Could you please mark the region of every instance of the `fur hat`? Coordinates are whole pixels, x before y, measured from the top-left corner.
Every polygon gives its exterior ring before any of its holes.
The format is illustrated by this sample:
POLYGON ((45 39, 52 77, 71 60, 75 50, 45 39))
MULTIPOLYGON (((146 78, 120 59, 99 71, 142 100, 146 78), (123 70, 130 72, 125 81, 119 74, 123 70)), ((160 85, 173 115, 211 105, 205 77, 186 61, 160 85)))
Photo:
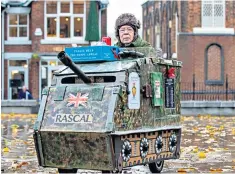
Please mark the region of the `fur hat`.
POLYGON ((133 42, 134 41, 137 39, 138 35, 138 29, 140 29, 140 21, 136 19, 136 18, 133 14, 129 13, 125 13, 121 15, 117 18, 115 25, 115 34, 116 38, 120 41, 119 34, 119 30, 122 26, 127 25, 131 26, 134 30, 135 34, 134 33, 134 38, 133 42))

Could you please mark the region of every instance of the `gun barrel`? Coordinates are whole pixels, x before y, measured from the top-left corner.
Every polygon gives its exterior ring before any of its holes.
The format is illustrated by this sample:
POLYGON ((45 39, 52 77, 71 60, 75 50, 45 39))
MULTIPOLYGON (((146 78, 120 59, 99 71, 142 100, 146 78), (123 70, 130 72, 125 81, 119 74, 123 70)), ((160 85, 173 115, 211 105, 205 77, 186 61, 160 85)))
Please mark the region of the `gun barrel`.
POLYGON ((59 56, 57 56, 60 61, 66 66, 67 66, 76 74, 82 79, 84 83, 91 83, 91 79, 86 76, 75 64, 70 58, 64 51, 62 51, 57 55, 59 56))

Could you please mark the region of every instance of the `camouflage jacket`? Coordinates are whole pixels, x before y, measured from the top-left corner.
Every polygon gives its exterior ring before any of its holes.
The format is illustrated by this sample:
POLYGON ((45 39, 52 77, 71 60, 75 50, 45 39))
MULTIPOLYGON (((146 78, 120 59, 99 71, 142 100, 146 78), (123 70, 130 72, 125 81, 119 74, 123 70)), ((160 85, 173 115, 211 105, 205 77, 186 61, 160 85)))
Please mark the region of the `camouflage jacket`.
MULTIPOLYGON (((148 42, 142 39, 138 36, 138 38, 128 46, 125 46, 128 47, 153 47, 148 42)), ((125 47, 121 42, 118 42, 114 45, 120 47, 125 47)))

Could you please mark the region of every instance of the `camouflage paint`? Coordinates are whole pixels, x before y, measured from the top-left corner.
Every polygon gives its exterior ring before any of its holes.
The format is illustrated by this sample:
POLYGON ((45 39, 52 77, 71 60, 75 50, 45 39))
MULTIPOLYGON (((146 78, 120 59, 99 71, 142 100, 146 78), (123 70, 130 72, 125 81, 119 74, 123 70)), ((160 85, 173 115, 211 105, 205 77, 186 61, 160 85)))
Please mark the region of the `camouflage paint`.
POLYGON ((45 166, 51 167, 64 168, 74 168, 87 169, 106 170, 108 169, 113 170, 114 166, 113 160, 109 154, 113 154, 113 152, 109 145, 111 141, 110 136, 105 134, 95 133, 87 133, 65 132, 49 132, 41 131, 42 146, 44 157, 44 162, 45 166))
MULTIPOLYGON (((141 81, 141 88, 147 84, 151 84, 151 75, 150 77, 151 72, 162 72, 162 79, 168 78, 166 72, 169 67, 176 67, 175 76, 176 74, 175 83, 175 100, 176 108, 165 108, 163 104, 163 106, 157 106, 153 107, 152 98, 145 98, 142 92, 141 97, 141 108, 138 110, 134 110, 128 109, 127 104, 127 95, 125 91, 121 92, 116 109, 115 108, 114 120, 116 124, 116 131, 123 131, 140 129, 147 128, 152 128, 160 126, 168 126, 170 125, 175 126, 180 124, 180 67, 173 66, 173 62, 171 60, 161 60, 154 58, 148 59, 149 58, 138 59, 138 63, 136 63, 136 66, 131 68, 126 71, 127 74, 133 71, 137 71, 140 75, 141 81)), ((163 82, 162 93, 163 101, 165 101, 165 85, 163 82)), ((175 64, 179 62, 174 62, 175 64)))
POLYGON ((110 109, 108 106, 112 96, 116 97, 112 95, 112 88, 98 85, 84 85, 83 87, 79 85, 74 85, 72 86, 66 86, 68 87, 63 86, 51 87, 48 94, 47 103, 45 108, 44 117, 41 128, 42 131, 63 131, 86 132, 105 132, 105 128, 107 117, 108 110, 110 109), (93 123, 55 123, 57 114, 70 114, 74 115, 79 114, 91 114, 93 118, 93 123), (78 92, 83 95, 88 93, 88 101, 85 103, 86 107, 80 105, 77 107, 73 106, 68 106, 68 103, 70 94, 76 96, 78 92))

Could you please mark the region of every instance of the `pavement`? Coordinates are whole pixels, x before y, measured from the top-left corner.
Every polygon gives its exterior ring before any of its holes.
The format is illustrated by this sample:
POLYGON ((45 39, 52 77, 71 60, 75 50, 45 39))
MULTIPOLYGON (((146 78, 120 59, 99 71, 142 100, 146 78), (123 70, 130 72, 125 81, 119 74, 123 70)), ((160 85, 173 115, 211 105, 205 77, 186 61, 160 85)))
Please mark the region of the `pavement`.
MULTIPOLYGON (((181 119, 182 130, 181 151, 180 159, 174 160, 166 160, 162 172, 163 173, 235 173, 235 117, 229 117, 205 115, 199 115, 197 116, 182 116, 181 119)), ((33 136, 33 125, 37 115, 31 114, 13 114, 1 114, 1 171, 3 173, 58 173, 57 169, 53 168, 47 168, 39 167, 38 165, 32 134, 33 136)), ((137 174, 150 173, 147 165, 145 166, 138 166, 126 169, 122 173, 135 173, 137 174)), ((100 173, 100 171, 82 170, 78 170, 78 173, 100 173)))

